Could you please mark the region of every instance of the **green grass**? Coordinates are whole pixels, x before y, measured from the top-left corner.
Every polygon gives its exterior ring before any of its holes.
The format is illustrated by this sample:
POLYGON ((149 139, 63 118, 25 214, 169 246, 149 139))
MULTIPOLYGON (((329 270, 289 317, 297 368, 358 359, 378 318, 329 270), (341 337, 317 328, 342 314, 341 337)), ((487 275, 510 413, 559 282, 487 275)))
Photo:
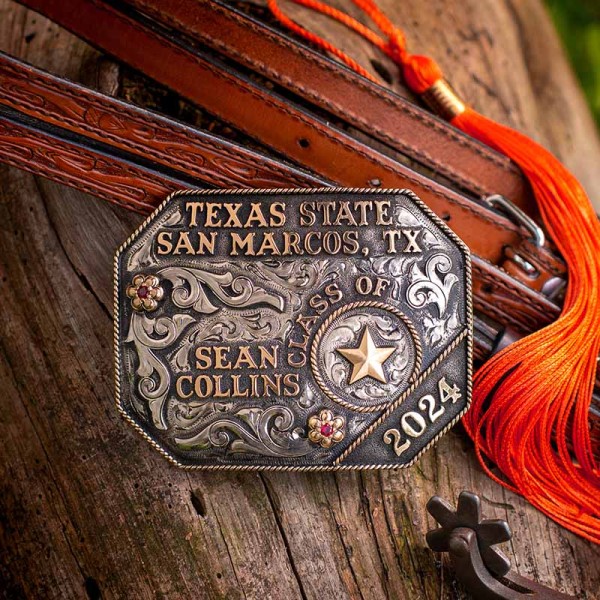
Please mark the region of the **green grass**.
POLYGON ((574 69, 580 81, 596 122, 600 127, 600 0, 545 0, 574 69))

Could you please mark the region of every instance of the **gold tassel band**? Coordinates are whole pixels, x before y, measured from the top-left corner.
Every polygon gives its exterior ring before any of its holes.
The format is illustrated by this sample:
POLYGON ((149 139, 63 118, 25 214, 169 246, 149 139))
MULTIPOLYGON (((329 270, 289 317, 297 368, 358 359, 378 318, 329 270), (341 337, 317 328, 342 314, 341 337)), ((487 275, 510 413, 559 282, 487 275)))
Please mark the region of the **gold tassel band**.
POLYGON ((433 112, 445 120, 450 121, 457 116, 465 112, 466 106, 446 81, 442 79, 438 79, 433 85, 420 95, 424 101, 433 112))

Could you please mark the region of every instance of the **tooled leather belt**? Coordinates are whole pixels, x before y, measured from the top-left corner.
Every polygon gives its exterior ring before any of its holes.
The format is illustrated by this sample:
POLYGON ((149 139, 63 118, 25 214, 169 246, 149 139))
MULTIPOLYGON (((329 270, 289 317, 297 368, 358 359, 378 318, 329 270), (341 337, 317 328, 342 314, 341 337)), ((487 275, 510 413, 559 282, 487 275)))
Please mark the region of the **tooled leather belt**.
POLYGON ((564 264, 551 248, 532 238, 532 231, 539 231, 531 219, 509 218, 486 203, 482 198, 499 193, 536 218, 527 186, 511 162, 465 136, 391 92, 369 82, 257 20, 218 2, 133 0, 127 3, 74 0, 67 2, 27 0, 22 3, 53 19, 83 38, 155 78, 295 162, 297 167, 51 76, 6 57, 1 57, 2 159, 145 213, 170 191, 189 187, 224 186, 279 187, 324 185, 407 187, 413 190, 467 242, 473 253, 476 357, 482 359, 501 346, 554 320, 560 311, 552 297, 564 276, 564 264), (365 143, 346 131, 348 125, 369 135, 365 143), (414 170, 397 160, 397 150, 413 162, 414 170), (371 140, 385 144, 383 152, 369 146, 371 140), (248 68, 262 76, 249 78, 248 68), (335 127, 328 120, 344 121, 335 127))

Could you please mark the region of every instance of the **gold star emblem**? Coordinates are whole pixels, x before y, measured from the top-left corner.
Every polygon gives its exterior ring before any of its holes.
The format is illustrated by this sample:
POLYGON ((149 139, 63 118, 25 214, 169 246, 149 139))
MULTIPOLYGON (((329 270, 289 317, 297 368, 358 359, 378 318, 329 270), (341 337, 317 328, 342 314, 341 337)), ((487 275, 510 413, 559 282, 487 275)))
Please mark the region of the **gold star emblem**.
POLYGON ((395 347, 377 347, 370 333, 368 326, 365 325, 358 348, 338 348, 337 351, 352 364, 353 367, 349 382, 351 385, 365 377, 369 376, 383 383, 388 383, 383 369, 383 365, 388 358, 393 354, 396 349, 395 347))

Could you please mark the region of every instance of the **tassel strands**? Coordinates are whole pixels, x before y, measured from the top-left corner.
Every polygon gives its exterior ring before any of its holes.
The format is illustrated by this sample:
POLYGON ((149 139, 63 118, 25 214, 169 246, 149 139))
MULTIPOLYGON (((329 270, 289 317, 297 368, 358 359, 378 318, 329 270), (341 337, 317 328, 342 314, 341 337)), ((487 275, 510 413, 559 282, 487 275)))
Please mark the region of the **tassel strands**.
MULTIPOLYGON (((600 473, 594 460, 589 433, 588 416, 600 347, 600 225, 589 201, 577 180, 547 151, 523 135, 467 109, 453 121, 459 128, 509 156, 518 164, 531 182, 544 223, 568 265, 569 282, 561 315, 554 323, 510 346, 490 360, 476 373, 472 406, 464 421, 482 463, 487 459, 496 465, 508 480, 508 487, 520 493, 534 505, 565 527, 596 543, 600 543, 600 473), (572 455, 567 446, 567 440, 571 441, 572 455)), ((502 482, 487 469, 495 480, 502 482)))
MULTIPOLYGON (((594 458, 590 439, 588 418, 600 346, 600 223, 583 189, 574 176, 549 152, 522 134, 485 117, 463 104, 449 88, 437 63, 428 57, 408 54, 403 33, 382 13, 373 0, 352 0, 373 22, 383 35, 376 33, 348 15, 317 0, 292 0, 297 3, 336 19, 372 43, 398 64, 408 87, 433 106, 456 127, 509 157, 518 164, 530 182, 545 226, 568 266, 569 279, 561 316, 552 324, 514 343, 487 361, 475 375, 472 407, 462 421, 474 442, 478 458, 489 476, 506 487, 521 494, 536 507, 566 528, 591 541, 600 544, 600 469, 594 458)), ((330 43, 301 27, 284 15, 275 0, 268 0, 269 7, 276 18, 288 28, 327 51, 370 80, 375 79, 355 61, 330 43)))

